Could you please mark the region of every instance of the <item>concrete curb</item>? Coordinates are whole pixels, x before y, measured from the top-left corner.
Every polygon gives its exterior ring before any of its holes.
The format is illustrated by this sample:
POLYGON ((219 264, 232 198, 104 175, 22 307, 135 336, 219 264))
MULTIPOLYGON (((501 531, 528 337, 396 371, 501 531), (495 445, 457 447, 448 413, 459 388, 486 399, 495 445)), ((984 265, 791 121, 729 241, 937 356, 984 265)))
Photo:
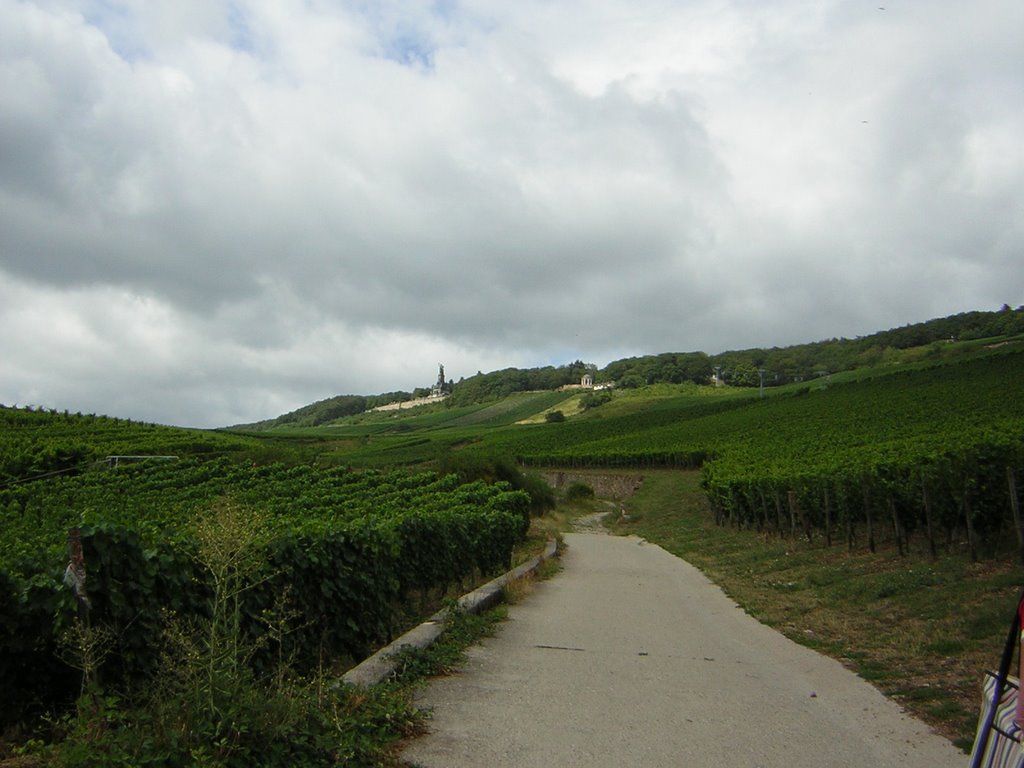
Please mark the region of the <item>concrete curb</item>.
MULTIPOLYGON (((345 673, 342 678, 345 683, 360 686, 369 686, 381 682, 393 673, 395 665, 392 656, 405 647, 426 648, 438 639, 444 630, 448 609, 442 609, 424 622, 398 638, 345 673)), ((458 608, 469 613, 478 613, 500 602, 503 588, 509 582, 536 571, 542 563, 557 553, 557 544, 553 539, 548 541, 543 553, 463 596, 457 602, 458 608)))

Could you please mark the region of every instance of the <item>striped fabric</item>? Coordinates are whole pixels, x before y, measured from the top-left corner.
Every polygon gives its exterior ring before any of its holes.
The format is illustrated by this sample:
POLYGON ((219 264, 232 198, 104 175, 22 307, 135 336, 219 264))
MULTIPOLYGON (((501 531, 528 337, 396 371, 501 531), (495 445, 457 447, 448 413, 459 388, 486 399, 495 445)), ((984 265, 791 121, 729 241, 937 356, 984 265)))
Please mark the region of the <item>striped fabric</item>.
POLYGON ((1019 683, 1015 678, 1008 678, 999 701, 993 725, 979 763, 974 763, 987 716, 993 705, 997 680, 995 675, 989 672, 984 676, 982 706, 971 764, 976 764, 985 768, 1024 768, 1024 748, 1020 743, 1021 732, 1017 727, 1014 720, 1019 683))

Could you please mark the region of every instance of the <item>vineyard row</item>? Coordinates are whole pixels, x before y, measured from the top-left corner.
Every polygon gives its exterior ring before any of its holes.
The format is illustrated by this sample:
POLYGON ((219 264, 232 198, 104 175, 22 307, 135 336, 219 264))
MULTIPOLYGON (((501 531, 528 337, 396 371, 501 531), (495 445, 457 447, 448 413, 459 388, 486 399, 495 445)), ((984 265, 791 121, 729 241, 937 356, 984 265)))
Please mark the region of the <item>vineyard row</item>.
POLYGON ((81 679, 73 664, 54 662, 67 655, 63 639, 81 618, 82 605, 65 582, 68 530, 76 530, 85 566, 89 621, 108 630, 112 643, 101 671, 105 682, 117 687, 143 684, 159 662, 169 616, 190 625, 209 617, 218 579, 204 555, 203 530, 232 531, 251 543, 254 567, 237 599, 240 632, 263 651, 252 660, 257 670, 268 667, 273 658, 288 658, 305 670, 325 659, 359 658, 397 633, 402 615, 418 606, 424 595, 509 566, 513 548, 529 527, 529 497, 503 483, 461 485, 452 477, 261 467, 241 467, 220 461, 156 467, 130 467, 35 484, 31 496, 20 490, 0 492, 0 523, 15 536, 5 536, 0 557, 0 678, 5 681, 5 697, 0 703, 0 722, 10 723, 38 708, 73 700, 81 679), (286 617, 287 632, 273 617, 286 617))

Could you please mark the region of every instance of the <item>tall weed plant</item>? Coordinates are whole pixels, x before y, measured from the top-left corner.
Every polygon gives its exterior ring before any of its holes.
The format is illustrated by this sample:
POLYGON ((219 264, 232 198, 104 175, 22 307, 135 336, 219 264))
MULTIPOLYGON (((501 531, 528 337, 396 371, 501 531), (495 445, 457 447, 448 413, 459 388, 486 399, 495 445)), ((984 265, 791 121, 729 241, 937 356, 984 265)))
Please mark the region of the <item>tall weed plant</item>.
POLYGON ((416 727, 410 703, 394 692, 361 693, 326 678, 323 673, 304 679, 294 675, 280 654, 276 668, 260 678, 253 670, 251 659, 289 632, 289 614, 284 597, 261 617, 268 630, 256 638, 244 633, 245 594, 273 576, 265 555, 271 524, 265 515, 226 499, 193 521, 196 563, 210 583, 206 616, 186 620, 167 612, 160 666, 144 692, 125 698, 105 691, 95 682, 93 649, 88 648, 88 664, 82 667, 87 684, 74 713, 55 724, 64 738, 51 748, 36 743, 27 748, 48 766, 190 766, 209 767, 379 765, 383 742, 394 737, 394 725, 416 727), (377 718, 390 724, 390 729, 378 726, 377 718))

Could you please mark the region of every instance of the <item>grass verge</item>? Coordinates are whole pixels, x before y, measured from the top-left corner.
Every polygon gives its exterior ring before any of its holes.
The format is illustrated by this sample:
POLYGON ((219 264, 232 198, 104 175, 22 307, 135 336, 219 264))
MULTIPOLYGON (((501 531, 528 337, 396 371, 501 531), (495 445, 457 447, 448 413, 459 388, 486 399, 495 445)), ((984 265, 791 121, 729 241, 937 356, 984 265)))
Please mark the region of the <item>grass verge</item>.
POLYGON ((973 562, 957 554, 932 559, 920 552, 901 557, 894 551, 849 551, 840 543, 826 548, 824 541, 778 539, 752 531, 716 527, 699 484, 699 472, 649 472, 641 489, 625 503, 629 519, 610 522, 613 532, 641 536, 694 564, 750 614, 801 644, 838 659, 965 751, 970 748, 976 724, 982 674, 997 665, 1024 577, 1021 567, 1006 561, 973 562))
POLYGON ((451 674, 459 663, 464 660, 466 648, 493 634, 497 624, 507 617, 506 605, 499 605, 478 614, 470 614, 451 607, 447 616, 445 631, 437 641, 426 648, 404 647, 395 656, 397 662, 394 679, 400 685, 414 688, 430 677, 451 674))
POLYGON ((463 659, 465 649, 491 633, 508 611, 503 604, 475 615, 451 610, 444 635, 428 649, 403 649, 394 677, 380 684, 366 688, 352 687, 325 673, 312 679, 288 679, 284 685, 264 686, 251 679, 234 680, 231 700, 220 701, 217 712, 206 721, 181 716, 196 714, 179 695, 131 706, 117 697, 95 691, 83 696, 76 713, 50 723, 49 739, 32 739, 0 760, 2 768, 165 765, 170 766, 345 766, 349 768, 398 768, 405 765, 397 754, 400 741, 422 733, 428 716, 414 705, 414 692, 428 677, 449 673, 463 659), (201 734, 194 731, 198 725, 207 728, 201 734))

